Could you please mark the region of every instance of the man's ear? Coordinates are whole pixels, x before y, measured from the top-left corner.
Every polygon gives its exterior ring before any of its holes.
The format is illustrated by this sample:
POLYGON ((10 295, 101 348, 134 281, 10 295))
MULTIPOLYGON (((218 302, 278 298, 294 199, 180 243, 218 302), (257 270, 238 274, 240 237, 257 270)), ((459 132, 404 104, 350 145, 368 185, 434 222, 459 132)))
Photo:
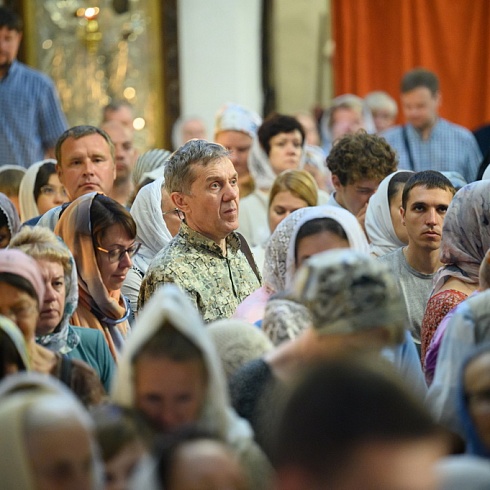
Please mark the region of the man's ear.
POLYGON ((189 207, 188 200, 189 196, 183 193, 179 192, 173 192, 170 194, 170 198, 175 207, 176 207, 185 213, 188 213, 189 209, 189 207))
POLYGON ((333 175, 332 174, 331 179, 332 183, 336 191, 338 191, 342 186, 338 177, 339 176, 333 175))
POLYGON ((406 212, 404 208, 400 206, 399 210, 400 212, 401 219, 403 226, 406 226, 405 221, 405 216, 406 212))

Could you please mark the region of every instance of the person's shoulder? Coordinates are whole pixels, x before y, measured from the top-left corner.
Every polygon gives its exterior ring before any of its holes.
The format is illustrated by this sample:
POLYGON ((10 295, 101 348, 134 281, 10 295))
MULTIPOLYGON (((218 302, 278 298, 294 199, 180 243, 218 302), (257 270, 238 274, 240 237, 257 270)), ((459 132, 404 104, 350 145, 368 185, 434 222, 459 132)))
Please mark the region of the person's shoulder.
POLYGON ((23 63, 16 61, 16 68, 21 76, 28 80, 34 80, 45 84, 50 86, 54 85, 50 77, 44 73, 34 68, 23 63))
POLYGON ((92 328, 82 327, 70 325, 70 327, 73 331, 77 333, 83 343, 90 342, 97 343, 97 341, 101 340, 105 341, 104 337, 101 331, 92 328))
POLYGON ((438 122, 439 126, 444 130, 460 137, 473 140, 476 142, 474 135, 470 130, 465 127, 455 123, 442 118, 440 118, 438 122))
POLYGON ((402 248, 403 247, 401 247, 394 250, 383 255, 377 257, 376 259, 382 262, 386 262, 386 263, 390 264, 394 262, 398 262, 400 259, 402 248))
POLYGON ((386 139, 389 139, 401 137, 402 131, 403 126, 399 125, 396 125, 382 132, 379 136, 380 136, 386 139))

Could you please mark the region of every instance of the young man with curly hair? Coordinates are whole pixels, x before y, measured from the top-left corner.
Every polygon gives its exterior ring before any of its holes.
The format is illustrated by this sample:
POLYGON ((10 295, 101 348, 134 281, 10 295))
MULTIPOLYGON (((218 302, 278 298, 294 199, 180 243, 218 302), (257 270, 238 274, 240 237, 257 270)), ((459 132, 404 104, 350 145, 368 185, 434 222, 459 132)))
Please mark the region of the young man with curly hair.
POLYGON ((331 196, 327 204, 344 208, 354 214, 363 228, 366 211, 369 199, 376 191, 381 181, 397 169, 397 160, 395 152, 382 137, 360 130, 356 133, 344 136, 335 143, 327 158, 327 165, 332 174, 332 181, 335 191, 331 196))

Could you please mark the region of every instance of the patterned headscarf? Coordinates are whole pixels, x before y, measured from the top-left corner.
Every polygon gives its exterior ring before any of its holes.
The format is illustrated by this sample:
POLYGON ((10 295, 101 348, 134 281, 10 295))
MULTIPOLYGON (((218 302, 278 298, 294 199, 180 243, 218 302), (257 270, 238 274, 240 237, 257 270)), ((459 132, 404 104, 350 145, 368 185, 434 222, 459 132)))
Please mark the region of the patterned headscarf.
POLYGON ((129 313, 129 308, 124 298, 119 291, 115 291, 110 294, 105 286, 98 267, 92 238, 90 211, 93 200, 98 194, 94 192, 81 196, 70 204, 62 214, 56 226, 55 231, 65 242, 73 254, 76 264, 78 273, 79 303, 77 310, 72 318, 73 324, 97 329, 103 332, 114 359, 117 359, 117 352, 122 348, 129 329, 129 324, 127 320, 129 313))
POLYGON ((132 178, 134 186, 137 187, 142 184, 145 179, 157 169, 161 169, 161 176, 163 176, 164 166, 166 162, 171 155, 170 151, 162 149, 152 149, 140 155, 137 159, 132 174, 132 178))
POLYGON ((62 354, 66 354, 70 352, 78 346, 80 342, 80 338, 74 329, 70 329, 70 320, 77 309, 78 303, 78 277, 76 265, 73 256, 67 246, 60 240, 59 246, 65 248, 70 257, 70 266, 69 276, 65 276, 65 303, 62 318, 59 324, 52 333, 36 337, 36 342, 55 352, 62 354))
POLYGON ((279 294, 270 298, 266 305, 262 326, 263 331, 270 339, 275 346, 279 345, 283 342, 297 338, 306 329, 311 326, 311 319, 308 309, 303 305, 295 301, 283 297, 279 294))
POLYGON ((237 104, 229 103, 221 108, 216 115, 214 133, 216 137, 221 131, 240 131, 254 138, 257 133, 258 127, 261 125, 262 121, 261 117, 256 113, 247 109, 244 107, 237 104))
POLYGON ((164 182, 164 178, 162 177, 142 188, 138 193, 131 208, 130 212, 137 224, 137 233, 136 240, 143 243, 137 255, 133 259, 134 265, 144 273, 145 273, 151 261, 154 257, 172 238, 162 214, 161 204, 162 196, 162 186, 164 182))
POLYGON ((263 283, 267 290, 271 293, 283 291, 286 286, 286 265, 287 253, 290 241, 295 225, 304 214, 308 208, 302 208, 293 212, 280 223, 275 230, 268 241, 266 246, 263 275, 263 283))
POLYGON ((348 249, 337 249, 318 254, 307 260, 297 273, 291 297, 307 306, 311 314, 313 326, 321 334, 348 333, 379 327, 388 327, 392 335, 392 341, 399 344, 404 338, 405 309, 393 275, 385 264, 363 253, 348 249))
POLYGON ((487 251, 490 247, 490 181, 478 181, 462 187, 456 194, 450 204, 444 220, 440 252, 440 260, 444 265, 436 274, 434 278, 434 289, 432 294, 437 293, 448 279, 453 277, 470 284, 479 284, 479 267, 484 258, 487 251))
POLYGON ((365 235, 359 223, 354 215, 345 209, 335 206, 325 205, 306 208, 306 210, 295 224, 289 242, 286 260, 286 267, 285 288, 288 289, 292 286, 296 269, 295 258, 296 238, 299 231, 304 224, 315 219, 322 218, 329 218, 335 221, 342 227, 346 234, 351 249, 367 254, 369 251, 369 246, 365 235))
POLYGON ((17 211, 14 205, 10 199, 4 194, 0 192, 0 209, 7 218, 7 224, 12 238, 19 230, 21 225, 19 216, 17 211))

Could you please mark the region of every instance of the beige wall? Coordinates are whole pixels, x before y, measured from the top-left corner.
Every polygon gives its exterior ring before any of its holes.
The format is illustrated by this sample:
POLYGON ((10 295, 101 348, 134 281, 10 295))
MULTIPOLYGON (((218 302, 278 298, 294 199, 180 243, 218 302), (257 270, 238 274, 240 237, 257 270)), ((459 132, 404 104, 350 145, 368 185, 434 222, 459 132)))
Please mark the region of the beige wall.
POLYGON ((300 110, 308 110, 318 104, 327 105, 332 96, 332 79, 329 53, 331 46, 330 0, 275 0, 273 6, 273 65, 276 95, 277 110, 281 112, 290 113, 300 110))

